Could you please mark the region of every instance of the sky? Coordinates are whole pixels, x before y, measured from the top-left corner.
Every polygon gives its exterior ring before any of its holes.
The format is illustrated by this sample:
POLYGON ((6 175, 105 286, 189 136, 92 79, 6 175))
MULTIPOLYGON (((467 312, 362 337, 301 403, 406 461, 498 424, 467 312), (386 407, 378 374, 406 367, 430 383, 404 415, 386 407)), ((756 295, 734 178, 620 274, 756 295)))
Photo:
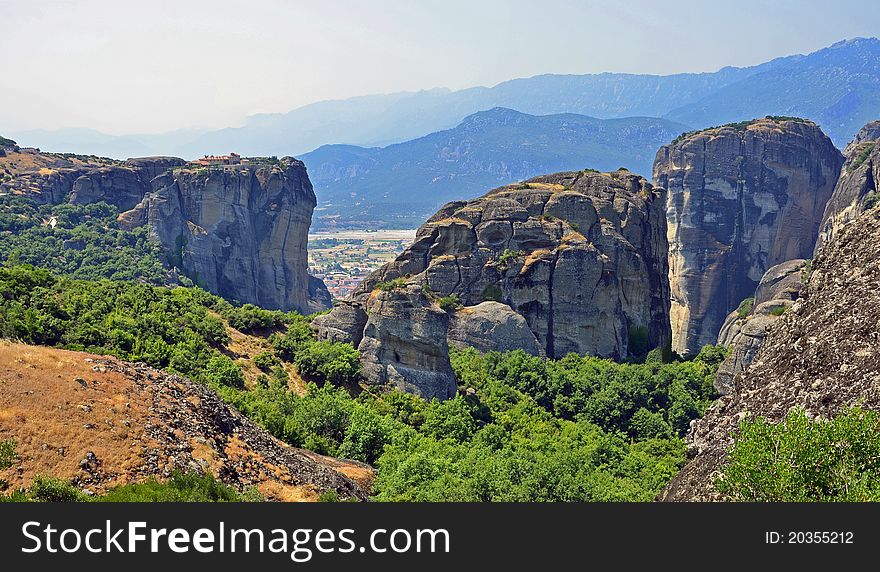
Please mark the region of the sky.
POLYGON ((662 74, 716 70, 726 65, 747 66, 780 56, 814 51, 842 39, 878 35, 880 16, 875 0, 730 0, 719 2, 692 0, 313 0, 154 0, 0 0, 0 132, 84 126, 111 134, 154 133, 183 128, 216 128, 240 125, 249 114, 286 111, 316 101, 371 94, 445 87, 457 89, 546 73, 594 73, 606 71, 662 74))

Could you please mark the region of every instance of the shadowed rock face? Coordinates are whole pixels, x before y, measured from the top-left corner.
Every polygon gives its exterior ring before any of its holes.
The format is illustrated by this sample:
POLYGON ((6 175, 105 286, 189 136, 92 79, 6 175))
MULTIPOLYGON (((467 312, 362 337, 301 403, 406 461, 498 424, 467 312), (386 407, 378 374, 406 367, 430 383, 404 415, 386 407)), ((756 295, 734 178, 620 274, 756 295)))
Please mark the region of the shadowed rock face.
POLYGON ((766 118, 689 134, 658 151, 654 168, 654 185, 667 189, 667 210, 673 349, 682 354, 695 353, 705 344, 714 344, 726 317, 744 299, 752 295, 759 281, 767 269, 784 261, 811 257, 825 204, 831 195, 843 161, 841 154, 815 124, 809 121, 766 118))
POLYGON ((816 248, 816 253, 823 244, 839 233, 842 227, 856 219, 863 210, 866 200, 876 201, 880 176, 880 121, 874 121, 864 126, 844 150, 846 160, 832 196, 826 206, 816 248))
POLYGON ((418 230, 415 242, 394 261, 383 266, 364 281, 346 302, 314 322, 320 337, 359 343, 364 350, 366 313, 381 283, 398 279, 429 292, 422 304, 435 304, 438 297, 455 295, 464 308, 453 312, 452 327, 444 326, 436 351, 446 353, 447 337, 455 345, 472 345, 482 350, 522 348, 531 353, 560 357, 570 352, 623 359, 669 343, 667 260, 664 197, 639 176, 622 171, 610 173, 574 172, 537 177, 522 184, 501 187, 476 200, 447 203, 418 230), (485 302, 496 302, 506 307, 505 313, 488 311, 485 302))
POLYGON ((659 496, 665 500, 708 500, 721 498, 711 484, 723 464, 738 424, 745 417, 762 416, 772 423, 781 422, 792 408, 803 408, 810 417, 830 418, 845 408, 857 405, 870 410, 880 410, 880 362, 877 358, 876 346, 880 319, 880 252, 876 240, 880 233, 880 206, 866 211, 824 246, 813 260, 813 269, 800 296, 770 329, 751 365, 735 379, 732 390, 711 406, 704 417, 695 421, 687 437, 689 454, 694 457, 659 496))
POLYGON ((128 227, 148 223, 151 238, 158 240, 169 254, 169 258, 199 285, 216 294, 245 303, 253 303, 266 308, 312 312, 329 307, 329 295, 321 282, 307 274, 307 234, 316 200, 303 163, 291 158, 283 158, 279 164, 258 163, 229 166, 218 169, 179 169, 162 175, 153 180, 153 190, 134 209, 120 215, 120 221, 128 227))

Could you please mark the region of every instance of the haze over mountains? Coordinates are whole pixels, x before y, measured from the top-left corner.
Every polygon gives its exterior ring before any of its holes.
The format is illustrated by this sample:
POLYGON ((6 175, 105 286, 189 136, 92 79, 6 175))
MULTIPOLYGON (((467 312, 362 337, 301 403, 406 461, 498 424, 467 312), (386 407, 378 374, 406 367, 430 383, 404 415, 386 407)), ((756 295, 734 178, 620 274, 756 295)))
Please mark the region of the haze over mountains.
POLYGON ((592 168, 607 170, 622 166, 648 176, 651 150, 682 132, 765 115, 799 116, 815 121, 839 148, 844 146, 862 125, 880 115, 880 40, 874 37, 842 41, 807 55, 792 55, 744 68, 726 67, 711 73, 687 73, 663 76, 610 73, 579 75, 544 75, 507 81, 495 86, 459 90, 435 89, 318 102, 281 114, 262 114, 249 117, 244 126, 212 131, 185 129, 160 134, 113 136, 82 128, 8 133, 21 143, 49 150, 112 156, 177 155, 189 158, 232 151, 259 156, 301 155, 312 175, 319 202, 316 228, 333 219, 343 226, 413 226, 449 198, 471 198, 486 188, 557 170, 592 168), (498 107, 520 113, 500 113, 498 107))

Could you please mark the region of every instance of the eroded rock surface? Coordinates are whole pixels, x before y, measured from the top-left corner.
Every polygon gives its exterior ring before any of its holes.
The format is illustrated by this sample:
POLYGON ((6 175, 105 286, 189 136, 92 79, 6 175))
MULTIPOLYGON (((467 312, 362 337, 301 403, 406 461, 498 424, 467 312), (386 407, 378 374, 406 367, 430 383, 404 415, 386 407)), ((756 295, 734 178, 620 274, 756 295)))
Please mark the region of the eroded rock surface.
POLYGON ((420 228, 412 246, 366 279, 344 304, 314 323, 321 337, 359 343, 362 352, 367 338, 359 308, 370 317, 369 307, 378 298, 391 305, 399 302, 374 292, 393 280, 420 288, 431 303, 453 295, 464 309, 453 312, 451 334, 444 328, 438 347, 449 342, 458 345, 474 342, 483 350, 521 348, 536 354, 560 357, 570 352, 623 359, 669 343, 667 256, 664 208, 665 198, 641 177, 624 171, 610 173, 572 172, 537 177, 525 183, 500 187, 475 200, 447 203, 420 228), (485 302, 497 302, 509 308, 510 313, 487 316, 485 302), (504 336, 489 340, 481 332, 505 332, 504 336), (531 335, 522 330, 523 322, 531 335))
POLYGON ((540 345, 523 317, 508 306, 499 302, 488 301, 452 312, 447 333, 448 343, 460 349, 472 347, 483 353, 491 351, 509 351, 521 349, 532 355, 543 356, 545 351, 540 345))
POLYGON ((868 206, 877 202, 879 198, 877 185, 880 178, 880 121, 874 121, 863 127, 844 151, 846 159, 834 191, 825 208, 820 234, 816 246, 816 252, 826 242, 832 239, 845 226, 857 218, 864 209, 867 201, 868 206))
POLYGON ((769 329, 800 295, 805 277, 809 271, 809 262, 800 258, 771 267, 763 276, 755 293, 751 308, 742 316, 739 311, 731 312, 724 324, 718 337, 718 345, 729 347, 730 352, 725 360, 720 364, 715 381, 715 388, 722 395, 730 392, 734 385, 736 376, 745 370, 754 359, 769 329))
POLYGON ((827 136, 811 121, 785 118, 766 118, 687 134, 658 151, 654 168, 654 185, 667 189, 667 209, 673 350, 683 354, 695 354, 704 344, 714 344, 728 314, 754 292, 759 281, 767 269, 784 261, 812 256, 823 211, 837 180, 843 158, 827 136))
POLYGON ((316 199, 303 164, 288 156, 277 163, 259 162, 213 168, 184 168, 166 172, 153 180, 153 188, 135 208, 120 215, 120 222, 128 226, 149 224, 150 236, 162 244, 171 261, 199 285, 216 294, 244 303, 252 303, 269 309, 296 310, 308 313, 329 307, 329 295, 322 283, 307 274, 307 235, 316 199))
POLYGON ((690 454, 695 456, 659 497, 666 500, 712 500, 721 498, 712 485, 733 442, 733 434, 741 419, 760 415, 774 423, 782 421, 792 408, 803 408, 810 417, 830 418, 845 408, 858 404, 867 409, 880 410, 880 364, 876 349, 880 333, 880 252, 876 238, 880 235, 880 208, 874 207, 840 230, 839 235, 825 245, 814 259, 809 279, 800 296, 769 331, 752 364, 736 378, 732 391, 718 400, 701 419, 695 421, 687 437, 690 454))

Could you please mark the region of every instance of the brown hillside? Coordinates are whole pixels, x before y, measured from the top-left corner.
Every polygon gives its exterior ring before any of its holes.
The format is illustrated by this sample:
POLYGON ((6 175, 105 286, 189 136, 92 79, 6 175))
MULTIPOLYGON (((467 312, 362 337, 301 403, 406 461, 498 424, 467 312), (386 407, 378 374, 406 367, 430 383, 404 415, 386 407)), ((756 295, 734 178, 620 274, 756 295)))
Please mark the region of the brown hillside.
POLYGON ((226 483, 241 489, 256 486, 266 497, 275 500, 316 500, 320 493, 334 489, 341 497, 365 500, 373 470, 361 463, 324 457, 283 444, 227 405, 211 390, 192 381, 139 364, 131 364, 112 358, 37 346, 0 342, 0 439, 15 438, 18 457, 13 467, 0 474, 14 488, 28 486, 36 475, 53 476, 67 480, 84 490, 99 493, 113 486, 152 477, 166 478, 173 469, 209 472, 226 483))

